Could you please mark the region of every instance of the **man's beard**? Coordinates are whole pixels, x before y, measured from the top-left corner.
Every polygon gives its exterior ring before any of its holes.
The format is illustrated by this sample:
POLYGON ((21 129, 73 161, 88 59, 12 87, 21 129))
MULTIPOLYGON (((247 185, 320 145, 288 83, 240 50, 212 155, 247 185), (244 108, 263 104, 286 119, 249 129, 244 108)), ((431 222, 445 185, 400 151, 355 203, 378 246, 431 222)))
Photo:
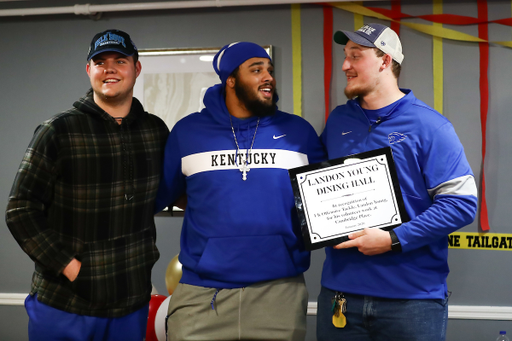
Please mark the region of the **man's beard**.
POLYGON ((346 95, 348 99, 353 99, 357 97, 362 97, 366 96, 369 92, 367 89, 356 89, 348 90, 346 87, 345 90, 345 97, 346 95))
POLYGON ((370 89, 367 88, 365 89, 358 88, 354 89, 348 89, 347 86, 344 90, 345 95, 349 100, 358 97, 364 97, 370 93, 370 89))
POLYGON ((345 87, 344 92, 345 96, 350 100, 356 98, 356 97, 363 98, 373 92, 377 87, 380 83, 378 80, 373 83, 367 83, 363 86, 357 86, 350 89, 349 90, 349 86, 345 87))
POLYGON ((277 93, 275 89, 270 103, 263 101, 257 97, 254 93, 252 88, 244 83, 237 77, 235 79, 235 85, 234 87, 235 93, 238 99, 245 107, 249 112, 258 117, 262 117, 274 115, 277 109, 276 101, 277 97, 277 93))

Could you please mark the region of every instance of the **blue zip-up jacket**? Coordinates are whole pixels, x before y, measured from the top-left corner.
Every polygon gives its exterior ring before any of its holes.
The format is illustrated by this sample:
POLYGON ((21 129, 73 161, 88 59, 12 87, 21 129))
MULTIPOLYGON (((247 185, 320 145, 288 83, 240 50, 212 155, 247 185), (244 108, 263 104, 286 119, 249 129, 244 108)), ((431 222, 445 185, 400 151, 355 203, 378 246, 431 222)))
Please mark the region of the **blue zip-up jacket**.
POLYGON ((475 181, 461 144, 450 121, 416 98, 410 90, 400 89, 406 94, 403 98, 391 105, 377 117, 368 117, 356 99, 334 109, 329 118, 321 137, 330 159, 391 146, 399 182, 407 212, 411 220, 394 229, 402 245, 402 253, 390 252, 374 256, 365 256, 355 248, 340 250, 326 247, 326 258, 323 269, 322 285, 330 289, 348 293, 389 298, 412 299, 445 299, 447 292, 446 279, 449 272, 447 261, 448 251, 448 240, 447 235, 473 221, 477 210, 477 191, 475 181))
POLYGON ((184 192, 188 196, 181 236, 181 247, 179 259, 183 266, 182 283, 199 286, 221 288, 244 287, 257 282, 299 275, 309 268, 311 254, 304 250, 288 169, 324 160, 325 154, 317 134, 308 122, 297 116, 278 111, 275 115, 261 118, 259 122, 257 117, 242 120, 232 117, 232 122, 241 153, 245 154, 250 147, 254 136, 254 143, 249 161, 250 170, 245 181, 239 168, 240 163, 230 121, 230 115, 225 104, 223 87, 219 84, 207 89, 204 100, 205 108, 199 113, 194 113, 180 120, 171 131, 165 151, 164 166, 157 202, 157 211, 176 201, 184 192))

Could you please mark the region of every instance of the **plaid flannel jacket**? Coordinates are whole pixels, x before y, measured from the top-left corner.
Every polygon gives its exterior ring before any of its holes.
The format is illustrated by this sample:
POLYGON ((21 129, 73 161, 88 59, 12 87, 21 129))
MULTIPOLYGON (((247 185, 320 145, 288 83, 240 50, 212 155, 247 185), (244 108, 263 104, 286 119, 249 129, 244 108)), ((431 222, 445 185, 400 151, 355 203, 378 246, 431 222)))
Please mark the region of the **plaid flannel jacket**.
POLYGON ((6 213, 7 224, 16 241, 35 263, 31 294, 37 294, 40 301, 52 307, 76 314, 105 317, 119 317, 139 309, 150 301, 151 288, 151 269, 159 256, 155 243, 154 202, 159 182, 163 152, 169 129, 161 119, 144 111, 138 100, 134 98, 130 112, 120 125, 107 113, 95 104, 90 90, 87 95, 74 103, 73 108, 46 121, 38 127, 19 167, 10 195, 6 213), (76 280, 72 283, 61 273, 74 256, 83 264, 76 280))

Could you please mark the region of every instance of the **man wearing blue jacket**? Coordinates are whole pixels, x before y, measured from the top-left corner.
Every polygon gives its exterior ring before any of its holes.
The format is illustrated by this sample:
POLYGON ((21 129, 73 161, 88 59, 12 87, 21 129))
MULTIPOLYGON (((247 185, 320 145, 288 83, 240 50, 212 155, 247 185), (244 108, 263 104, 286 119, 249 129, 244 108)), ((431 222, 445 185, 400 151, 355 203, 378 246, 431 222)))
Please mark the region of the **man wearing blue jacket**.
POLYGON ((300 117, 279 111, 276 106, 277 99, 276 86, 271 58, 263 48, 253 43, 239 42, 224 46, 214 58, 213 65, 222 82, 207 90, 204 99, 205 108, 180 120, 172 130, 165 151, 163 176, 157 198, 157 210, 173 204, 185 194, 187 202, 181 236, 181 249, 179 257, 183 271, 181 282, 173 293, 169 307, 168 340, 305 340, 307 296, 303 275, 310 265, 310 255, 303 246, 288 169, 321 161, 325 158, 323 148, 316 133, 310 124, 300 117))
POLYGON ((401 43, 396 33, 385 25, 369 24, 355 32, 337 31, 333 40, 344 46, 345 58, 342 68, 348 78, 345 93, 350 100, 332 111, 321 137, 331 159, 391 146, 406 210, 410 220, 388 232, 378 229, 366 229, 351 234, 348 241, 327 250, 322 276, 322 289, 318 299, 317 332, 318 340, 352 340, 356 341, 375 340, 413 340, 436 341, 445 339, 448 307, 448 294, 446 280, 449 270, 447 262, 448 250, 448 235, 473 221, 477 210, 477 191, 473 174, 452 124, 444 117, 415 97, 412 91, 398 88, 398 79, 403 58, 401 43), (333 299, 346 308, 344 321, 333 317, 333 299))

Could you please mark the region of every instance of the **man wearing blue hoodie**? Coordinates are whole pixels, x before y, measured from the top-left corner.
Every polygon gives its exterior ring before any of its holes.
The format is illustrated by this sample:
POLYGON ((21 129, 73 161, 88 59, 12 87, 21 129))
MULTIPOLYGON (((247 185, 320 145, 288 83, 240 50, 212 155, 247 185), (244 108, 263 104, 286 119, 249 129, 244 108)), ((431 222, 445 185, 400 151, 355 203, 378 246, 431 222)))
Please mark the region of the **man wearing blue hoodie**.
POLYGON ((263 48, 253 43, 239 42, 224 46, 214 58, 213 65, 222 82, 207 90, 204 100, 205 108, 180 120, 172 130, 165 151, 163 176, 157 198, 157 211, 172 204, 185 194, 187 203, 181 237, 181 249, 179 259, 183 267, 181 282, 174 292, 169 307, 168 340, 305 340, 307 296, 303 275, 310 265, 310 254, 304 249, 288 173, 288 169, 324 160, 324 152, 316 133, 310 124, 300 117, 279 111, 276 106, 277 96, 272 60, 263 48))
POLYGON ((327 249, 322 276, 322 289, 318 299, 317 330, 318 340, 343 340, 364 341, 377 340, 438 341, 445 340, 448 306, 448 294, 446 280, 449 270, 447 262, 448 250, 448 234, 472 222, 476 214, 477 202, 475 181, 461 144, 451 123, 443 116, 416 98, 411 90, 398 88, 398 79, 403 58, 401 42, 397 34, 388 27, 378 24, 367 24, 356 32, 338 31, 334 37, 335 41, 344 46, 345 60, 342 66, 347 78, 345 93, 350 101, 332 110, 321 138, 331 159, 387 147, 391 147, 406 211, 411 220, 388 232, 375 228, 353 233, 348 241, 327 249))

